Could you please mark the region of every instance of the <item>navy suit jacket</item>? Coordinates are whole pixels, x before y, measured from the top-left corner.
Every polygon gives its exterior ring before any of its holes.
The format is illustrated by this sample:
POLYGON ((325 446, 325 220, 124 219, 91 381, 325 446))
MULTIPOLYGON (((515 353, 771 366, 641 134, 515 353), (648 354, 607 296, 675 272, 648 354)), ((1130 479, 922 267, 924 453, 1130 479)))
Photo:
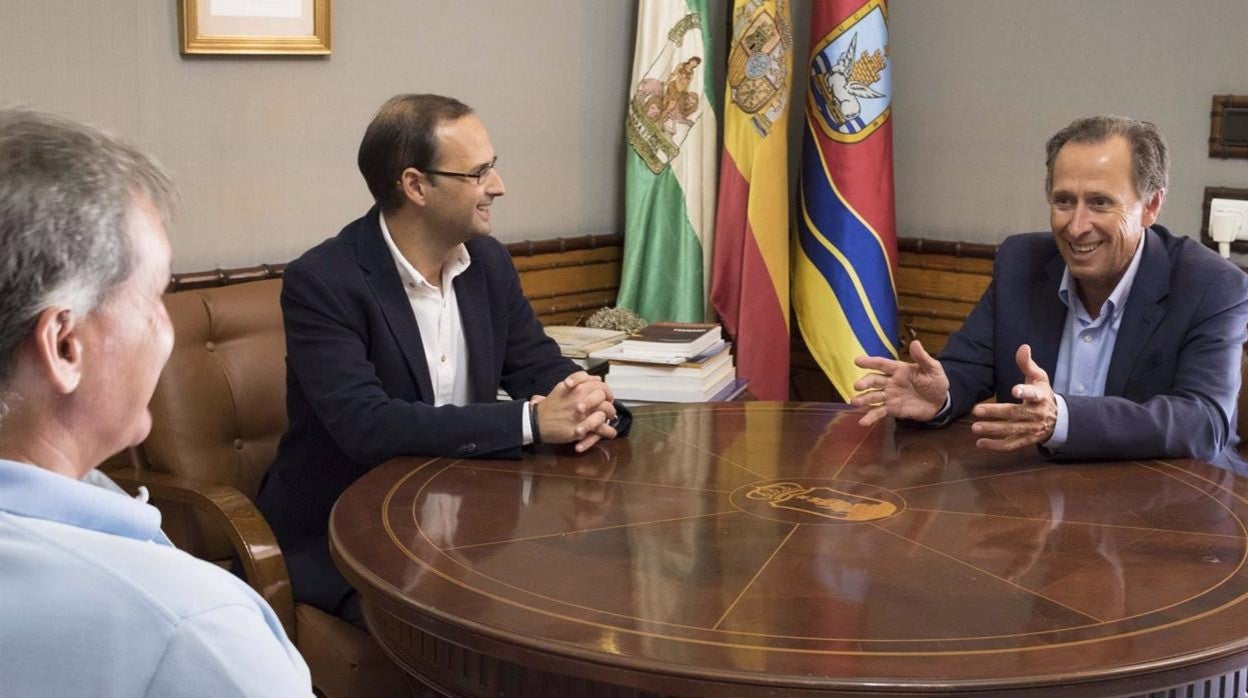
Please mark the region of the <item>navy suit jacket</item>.
MULTIPOLYGON (((1243 346, 1248 333, 1248 275, 1191 239, 1173 236, 1161 225, 1148 229, 1141 261, 1119 328, 1102 397, 1063 395, 1069 409, 1068 442, 1061 450, 1047 455, 1061 459, 1102 459, 1195 457, 1244 473, 1244 464, 1235 452, 1237 408, 1243 346)), ((999 402, 1017 402, 1009 391, 1024 380, 1013 356, 1022 343, 1030 344, 1034 360, 1053 378, 1067 309, 1057 295, 1065 266, 1050 233, 1035 233, 1008 237, 997 250, 991 284, 961 328, 938 356, 950 379, 951 418, 967 413, 976 403, 994 394, 999 402)))
POLYGON ((295 598, 334 613, 351 588, 330 560, 327 539, 328 518, 334 502, 347 487, 374 466, 397 456, 520 457, 522 442, 523 401, 535 394, 544 394, 579 367, 561 356, 558 346, 545 335, 521 289, 517 275, 506 248, 493 238, 479 237, 466 242, 471 265, 453 281, 468 349, 470 405, 433 407, 434 394, 419 329, 390 250, 384 242, 375 208, 286 267, 281 297, 286 339, 288 426, 256 501, 285 553, 295 598), (500 385, 516 400, 499 402, 496 396, 500 385))

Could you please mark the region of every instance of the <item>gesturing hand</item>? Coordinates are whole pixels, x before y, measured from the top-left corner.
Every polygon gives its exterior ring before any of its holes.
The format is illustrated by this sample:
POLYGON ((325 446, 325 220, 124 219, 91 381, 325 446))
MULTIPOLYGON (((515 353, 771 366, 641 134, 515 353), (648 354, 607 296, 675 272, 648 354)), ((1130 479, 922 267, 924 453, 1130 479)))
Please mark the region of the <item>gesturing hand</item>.
POLYGON ((948 393, 949 382, 940 363, 926 352, 917 339, 910 344, 910 354, 915 363, 870 356, 858 356, 854 362, 856 366, 876 372, 863 377, 852 386, 858 392, 850 401, 855 407, 872 407, 858 422, 863 426, 868 426, 887 416, 920 421, 928 421, 935 417, 943 405, 948 393))
POLYGON ((1056 423, 1057 411, 1056 399, 1051 387, 1048 375, 1032 358, 1030 346, 1023 343, 1016 352, 1016 362, 1024 377, 1025 383, 1013 386, 1011 394, 1022 403, 988 403, 977 405, 971 413, 976 420, 972 425, 972 432, 981 437, 975 442, 978 447, 995 451, 1010 451, 1045 442, 1051 438, 1056 423))

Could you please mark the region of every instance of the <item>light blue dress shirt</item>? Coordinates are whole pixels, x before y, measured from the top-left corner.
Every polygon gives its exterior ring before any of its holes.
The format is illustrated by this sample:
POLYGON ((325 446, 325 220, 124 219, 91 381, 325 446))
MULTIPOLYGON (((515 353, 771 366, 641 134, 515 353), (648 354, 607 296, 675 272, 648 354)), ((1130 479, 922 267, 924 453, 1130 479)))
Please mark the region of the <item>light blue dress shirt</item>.
POLYGON ((271 608, 247 585, 224 570, 175 549, 161 531, 159 510, 130 497, 26 464, 0 459, 0 693, 7 698, 66 696, 121 697, 212 696, 220 698, 312 696, 307 666, 289 641, 271 608))
POLYGON ((1076 281, 1066 267, 1058 291, 1059 298, 1068 308, 1054 373, 1051 383, 1057 403, 1057 417, 1053 435, 1043 446, 1058 453, 1067 441, 1069 430, 1069 412, 1063 394, 1082 396, 1102 396, 1126 302, 1130 294, 1141 260, 1146 234, 1142 236, 1131 261, 1119 282, 1101 307, 1097 317, 1093 319, 1085 308, 1075 289, 1076 281))

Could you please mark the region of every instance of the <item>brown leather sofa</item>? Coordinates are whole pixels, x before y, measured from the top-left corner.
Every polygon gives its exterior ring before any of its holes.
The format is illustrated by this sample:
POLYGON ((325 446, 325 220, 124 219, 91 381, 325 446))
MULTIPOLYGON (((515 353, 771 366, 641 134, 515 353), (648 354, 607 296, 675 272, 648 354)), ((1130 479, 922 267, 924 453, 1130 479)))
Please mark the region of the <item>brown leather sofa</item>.
POLYGON ((147 440, 129 454, 129 467, 109 473, 128 490, 145 485, 164 514, 164 529, 181 549, 226 566, 237 553, 254 588, 271 604, 309 666, 316 690, 327 698, 409 696, 405 676, 366 632, 315 608, 292 602, 288 572, 271 530, 252 502, 286 425, 285 398, 284 335, 279 304, 280 267, 267 267, 178 277, 164 300, 175 330, 175 344, 152 401, 153 430, 147 440))

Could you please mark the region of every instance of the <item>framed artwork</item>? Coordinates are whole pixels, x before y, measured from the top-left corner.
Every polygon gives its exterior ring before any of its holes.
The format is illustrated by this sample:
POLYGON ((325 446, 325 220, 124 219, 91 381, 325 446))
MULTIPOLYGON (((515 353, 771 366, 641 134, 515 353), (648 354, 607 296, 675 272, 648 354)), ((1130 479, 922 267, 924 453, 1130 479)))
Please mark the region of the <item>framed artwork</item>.
POLYGON ((1211 128, 1209 142, 1209 156, 1223 158, 1248 158, 1248 96, 1222 95, 1213 97, 1211 113, 1211 128))
POLYGON ((326 55, 331 53, 331 0, 178 0, 180 50, 183 55, 232 54, 326 55))

